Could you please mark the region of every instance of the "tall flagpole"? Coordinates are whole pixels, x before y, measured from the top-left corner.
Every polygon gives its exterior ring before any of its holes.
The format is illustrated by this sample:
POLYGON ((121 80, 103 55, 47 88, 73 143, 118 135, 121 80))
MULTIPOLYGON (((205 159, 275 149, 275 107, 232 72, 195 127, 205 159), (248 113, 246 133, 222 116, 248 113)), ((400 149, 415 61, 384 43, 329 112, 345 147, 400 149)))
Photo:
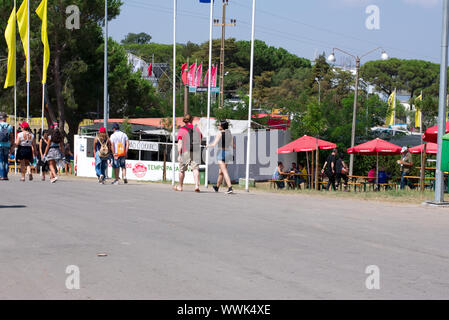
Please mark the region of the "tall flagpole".
POLYGON ((248 129, 247 148, 246 171, 246 181, 245 188, 248 193, 249 191, 249 178, 250 158, 250 154, 251 146, 250 148, 251 132, 251 127, 252 105, 253 85, 254 63, 254 52, 255 30, 255 18, 256 0, 253 0, 252 17, 252 24, 251 47, 251 53, 250 76, 249 100, 248 123, 248 129))
MULTIPOLYGON (((14 31, 15 29, 14 36, 14 51, 15 49, 14 58, 15 56, 14 63, 14 73, 15 71, 14 78, 14 142, 15 142, 17 135, 17 73, 16 69, 17 61, 17 56, 16 25, 17 27, 16 18, 17 11, 16 8, 16 0, 14 0, 14 31)), ((14 154, 15 168, 15 174, 17 174, 17 168, 16 153, 14 154)))
POLYGON ((172 185, 175 186, 175 164, 176 148, 175 143, 176 137, 175 138, 176 115, 176 20, 177 0, 173 0, 173 6, 174 4, 173 13, 173 109, 172 132, 172 185))
POLYGON ((30 42, 30 1, 32 0, 29 0, 28 3, 28 45, 27 64, 27 122, 29 122, 30 112, 30 79, 28 79, 28 74, 30 74, 30 51, 31 47, 30 42))
MULTIPOLYGON (((213 22, 213 0, 210 0, 210 23, 209 27, 210 31, 209 44, 209 53, 208 76, 208 91, 207 114, 207 135, 206 142, 208 145, 210 138, 210 119, 211 97, 211 75, 212 53, 212 44, 213 22)), ((208 188, 209 168, 209 163, 210 151, 206 148, 206 158, 205 181, 205 187, 208 188)))
POLYGON ((446 123, 445 119, 446 113, 447 77, 448 55, 448 44, 449 40, 448 36, 449 22, 449 0, 443 0, 443 19, 442 30, 441 53, 440 76, 439 104, 438 121, 437 155, 436 171, 435 175, 436 179, 435 184, 435 203, 440 204, 444 203, 444 174, 441 169, 442 155, 442 138, 445 133, 446 127, 446 123))
POLYGON ((44 117, 45 99, 45 83, 43 83, 42 86, 42 106, 41 123, 41 137, 43 136, 44 124, 44 117))
POLYGON ((108 102, 109 104, 108 93, 108 2, 109 1, 105 0, 105 34, 104 61, 104 126, 107 130, 108 129, 109 107, 108 102))

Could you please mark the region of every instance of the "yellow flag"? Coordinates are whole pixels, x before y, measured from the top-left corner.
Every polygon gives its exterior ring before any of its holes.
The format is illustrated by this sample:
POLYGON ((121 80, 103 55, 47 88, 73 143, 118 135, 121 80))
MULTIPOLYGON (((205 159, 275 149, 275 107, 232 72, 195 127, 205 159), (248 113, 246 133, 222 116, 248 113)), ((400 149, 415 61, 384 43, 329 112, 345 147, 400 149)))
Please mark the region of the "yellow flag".
POLYGON ((50 49, 48 39, 47 27, 48 23, 47 14, 47 0, 42 0, 42 1, 36 11, 37 14, 42 21, 41 34, 41 40, 44 46, 43 70, 43 74, 42 83, 45 84, 47 80, 47 73, 48 67, 50 60, 50 49))
MULTIPOLYGON (((415 128, 420 128, 421 126, 422 113, 420 108, 416 106, 415 121, 415 128)), ((423 97, 422 96, 422 92, 421 95, 416 98, 415 97, 415 102, 418 101, 422 101, 423 97)))
POLYGON ((19 28, 19 32, 22 42, 25 54, 27 65, 27 82, 30 82, 30 76, 29 43, 29 32, 28 19, 29 15, 28 12, 29 0, 23 0, 22 4, 17 12, 17 21, 19 28))
POLYGON ((387 113, 386 121, 386 125, 394 125, 394 121, 396 104, 396 97, 395 90, 390 96, 388 99, 388 105, 389 107, 387 113))
POLYGON ((5 30, 5 38, 7 43, 8 49, 8 61, 6 81, 5 80, 4 89, 15 85, 15 7, 12 12, 8 21, 8 24, 5 30))

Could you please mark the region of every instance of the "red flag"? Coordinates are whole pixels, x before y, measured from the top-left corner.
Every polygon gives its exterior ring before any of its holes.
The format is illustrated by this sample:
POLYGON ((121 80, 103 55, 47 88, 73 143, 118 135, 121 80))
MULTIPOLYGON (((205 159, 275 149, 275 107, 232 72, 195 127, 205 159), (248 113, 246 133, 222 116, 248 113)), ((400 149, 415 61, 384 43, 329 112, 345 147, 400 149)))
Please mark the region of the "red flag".
POLYGON ((213 66, 211 72, 211 85, 212 87, 216 87, 217 83, 217 72, 218 68, 217 66, 213 66))
POLYGON ((182 80, 184 85, 187 85, 187 70, 188 66, 186 62, 185 64, 183 64, 181 68, 182 76, 182 80))
POLYGON ((188 85, 193 87, 194 85, 195 87, 195 82, 196 68, 196 64, 192 64, 189 68, 188 77, 188 85))
POLYGON ((195 85, 196 87, 200 87, 201 86, 202 70, 202 64, 198 65, 196 72, 195 81, 195 85))
POLYGON ((148 77, 151 77, 152 75, 152 63, 151 63, 148 68, 148 77))
POLYGON ((207 69, 203 82, 203 86, 208 87, 209 75, 209 69, 207 69))

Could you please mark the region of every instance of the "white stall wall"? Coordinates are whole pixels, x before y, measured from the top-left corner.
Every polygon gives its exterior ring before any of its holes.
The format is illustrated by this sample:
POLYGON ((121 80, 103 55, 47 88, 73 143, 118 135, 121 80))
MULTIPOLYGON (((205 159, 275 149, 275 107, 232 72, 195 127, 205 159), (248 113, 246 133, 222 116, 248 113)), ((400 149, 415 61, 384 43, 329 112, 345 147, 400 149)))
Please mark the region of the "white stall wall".
MULTIPOLYGON (((131 180, 150 181, 162 181, 163 173, 163 162, 132 160, 126 160, 126 170, 127 178, 131 180)), ((74 156, 75 160, 75 167, 76 175, 82 177, 96 177, 95 166, 95 158, 87 156, 87 141, 88 137, 76 135, 74 144, 75 152, 74 156)), ((185 176, 184 183, 189 184, 194 184, 193 174, 191 171, 187 171, 185 176)), ((166 174, 167 180, 171 181, 172 175, 172 163, 167 161, 166 168, 167 166, 166 174)), ((112 177, 112 166, 109 162, 107 176, 112 177)), ((179 181, 179 175, 175 174, 175 181, 179 181)), ((179 172, 179 167, 177 163, 175 167, 176 172, 179 172)))
MULTIPOLYGON (((275 130, 260 130, 256 132, 252 132, 251 140, 250 177, 257 181, 261 181, 270 179, 275 171, 278 161, 282 161, 286 167, 290 167, 291 163, 297 161, 297 153, 277 155, 277 149, 291 141, 291 136, 289 131, 275 130)), ((235 151, 234 162, 228 165, 228 170, 232 181, 237 181, 241 178, 246 178, 246 166, 247 134, 242 134, 234 135, 236 147, 235 151)), ((211 153, 211 159, 213 159, 213 163, 209 165, 209 182, 213 184, 217 182, 219 168, 216 162, 216 147, 211 153)), ((215 137, 211 137, 212 142, 215 137)))

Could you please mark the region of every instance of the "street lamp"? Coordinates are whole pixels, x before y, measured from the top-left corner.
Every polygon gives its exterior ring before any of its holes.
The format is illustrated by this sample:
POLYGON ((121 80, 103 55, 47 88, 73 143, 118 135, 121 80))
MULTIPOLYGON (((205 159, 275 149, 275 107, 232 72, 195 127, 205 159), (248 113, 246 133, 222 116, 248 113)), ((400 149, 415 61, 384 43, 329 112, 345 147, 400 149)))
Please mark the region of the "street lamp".
MULTIPOLYGON (((361 58, 362 58, 380 49, 382 50, 381 57, 382 60, 386 60, 389 58, 387 53, 382 47, 378 47, 360 56, 357 56, 335 47, 330 55, 329 54, 328 61, 333 64, 336 60, 335 54, 335 50, 339 51, 355 59, 356 63, 356 70, 355 93, 354 98, 353 117, 352 126, 351 143, 351 147, 354 147, 355 143, 356 116, 357 107, 358 91, 360 64, 361 58)), ((349 175, 353 176, 353 169, 354 155, 350 153, 350 158, 349 175)))

